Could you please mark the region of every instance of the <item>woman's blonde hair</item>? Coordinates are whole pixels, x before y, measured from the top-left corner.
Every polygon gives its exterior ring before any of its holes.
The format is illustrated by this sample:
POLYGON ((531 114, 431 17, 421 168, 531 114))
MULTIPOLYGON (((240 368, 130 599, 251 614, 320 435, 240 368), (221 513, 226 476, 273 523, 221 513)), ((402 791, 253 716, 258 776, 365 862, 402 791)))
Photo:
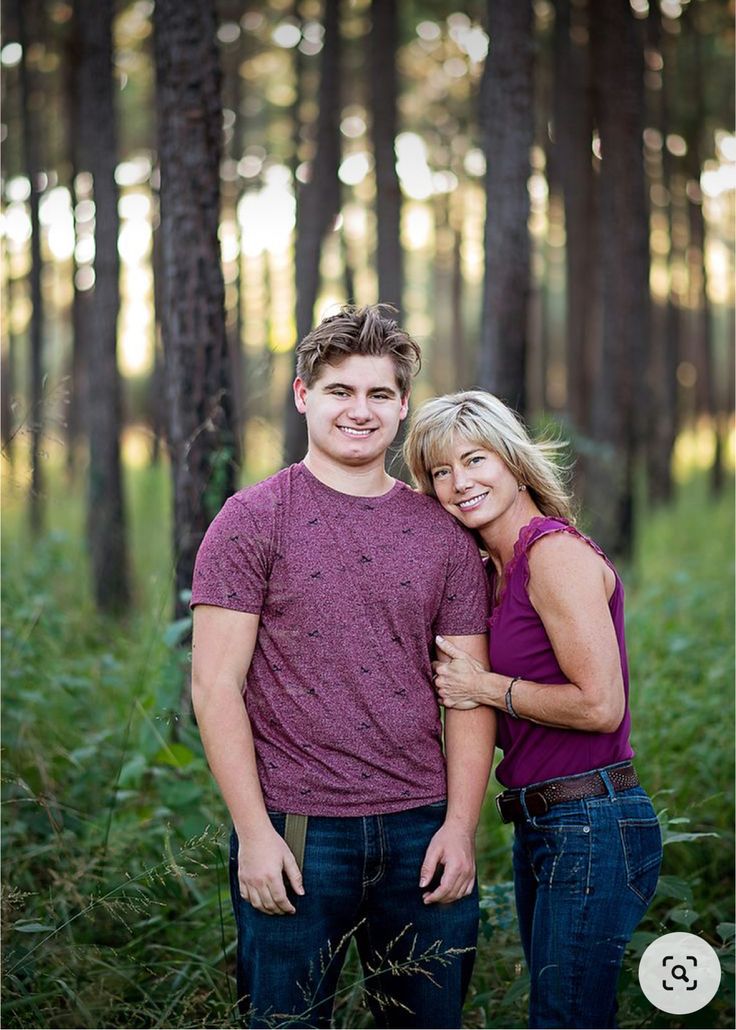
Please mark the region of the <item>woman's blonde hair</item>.
POLYGON ((570 494, 565 485, 564 470, 555 460, 565 448, 564 443, 548 439, 533 441, 519 416, 494 395, 480 390, 469 390, 428 400, 414 413, 404 447, 404 459, 420 491, 435 496, 431 469, 446 463, 451 453, 456 436, 496 453, 521 484, 525 485, 532 499, 544 515, 574 521, 570 494))

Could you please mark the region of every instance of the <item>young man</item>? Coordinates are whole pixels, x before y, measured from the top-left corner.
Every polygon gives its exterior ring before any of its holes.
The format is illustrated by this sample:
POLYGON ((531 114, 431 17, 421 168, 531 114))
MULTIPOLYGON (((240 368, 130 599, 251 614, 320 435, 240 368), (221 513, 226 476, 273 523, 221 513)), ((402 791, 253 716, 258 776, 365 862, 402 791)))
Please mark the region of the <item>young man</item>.
POLYGON ((251 1026, 328 1026, 339 974, 351 936, 355 937, 363 965, 368 1000, 378 1025, 397 1027, 458 1027, 474 956, 478 918, 473 841, 492 758, 494 722, 488 707, 446 712, 444 758, 441 721, 431 679, 432 643, 438 632, 485 661, 486 585, 476 544, 439 505, 386 474, 385 455, 407 413, 411 379, 419 364, 419 347, 378 307, 347 308, 325 320, 299 344, 294 398, 307 423, 309 442, 306 459, 231 497, 212 524, 200 549, 194 575, 193 702, 207 757, 232 817, 231 882, 238 933, 238 985, 241 1009, 251 1026), (303 827, 307 816, 302 869, 285 838, 303 827))

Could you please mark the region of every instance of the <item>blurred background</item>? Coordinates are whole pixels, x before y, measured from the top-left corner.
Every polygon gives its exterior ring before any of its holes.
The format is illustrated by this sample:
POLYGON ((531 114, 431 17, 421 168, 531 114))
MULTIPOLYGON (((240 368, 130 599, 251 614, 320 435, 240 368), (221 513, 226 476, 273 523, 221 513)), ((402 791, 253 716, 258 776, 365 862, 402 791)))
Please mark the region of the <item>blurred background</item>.
MULTIPOLYGON (((631 592, 629 633, 638 686, 633 718, 672 854, 647 933, 694 926, 732 959, 732 627, 736 157, 733 84, 733 0, 437 0, 2 0, 1 386, 5 723, 6 1022, 14 1026, 231 1026, 230 937, 221 844, 224 812, 208 776, 190 716, 187 686, 188 592, 194 555, 208 523, 230 492, 304 456, 305 430, 290 401, 295 343, 340 303, 391 303, 424 352, 413 400, 477 385, 497 392, 537 429, 565 437, 582 523, 622 565, 631 592)), ((485 925, 495 956, 482 961, 467 1025, 521 1026, 525 981, 513 930, 505 831, 490 814, 481 835, 485 925)), ((625 975, 623 1025, 671 1025, 640 999, 633 964, 625 975)), ((351 986, 337 1009, 346 1026, 366 1020, 351 986)), ((719 995, 707 1011, 712 1026, 729 1026, 731 998, 719 995)))
MULTIPOLYGON (((100 603, 125 606, 125 542, 117 539, 124 500, 118 447, 125 467, 158 462, 169 446, 176 490, 200 495, 217 472, 216 497, 304 455, 304 429, 289 400, 294 345, 324 313, 343 303, 391 302, 425 351, 414 400, 474 384, 494 390, 533 421, 551 417, 563 424, 577 454, 577 490, 595 531, 615 555, 631 553, 637 470, 648 500, 670 499, 673 475, 683 462, 710 466, 717 490, 732 452, 736 139, 733 133, 733 5, 725 0, 606 3, 571 0, 465 5, 361 0, 249 3, 229 0, 168 14, 147 0, 130 3, 9 0, 4 5, 2 427, 6 495, 26 494, 31 524, 43 528, 57 467, 65 466, 65 489, 90 475, 96 516, 92 552, 112 548, 117 558, 97 559, 97 575, 115 579, 100 603), (209 454, 178 472, 191 438, 209 454)), ((204 528, 190 511, 194 540, 178 544, 190 551, 204 528)))

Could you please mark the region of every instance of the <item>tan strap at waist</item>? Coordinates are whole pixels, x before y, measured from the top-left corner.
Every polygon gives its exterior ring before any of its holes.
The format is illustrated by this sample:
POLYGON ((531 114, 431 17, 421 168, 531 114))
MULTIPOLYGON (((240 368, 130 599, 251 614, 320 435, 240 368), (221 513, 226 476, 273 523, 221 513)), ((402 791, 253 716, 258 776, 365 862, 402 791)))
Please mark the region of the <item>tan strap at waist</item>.
POLYGON ((304 858, 308 820, 308 816, 300 814, 287 814, 285 821, 284 839, 294 856, 300 871, 303 871, 304 858))

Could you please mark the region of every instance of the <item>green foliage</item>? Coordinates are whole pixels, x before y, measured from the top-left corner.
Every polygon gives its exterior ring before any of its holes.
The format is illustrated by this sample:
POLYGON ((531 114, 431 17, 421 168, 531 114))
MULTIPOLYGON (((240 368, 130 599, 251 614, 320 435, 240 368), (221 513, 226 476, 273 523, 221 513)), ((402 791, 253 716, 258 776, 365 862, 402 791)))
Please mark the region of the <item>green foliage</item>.
POLYGON ((212 452, 210 459, 210 473, 203 500, 204 506, 209 520, 211 521, 219 511, 227 497, 233 492, 234 479, 237 463, 233 446, 222 446, 212 452))
MULTIPOLYGON (((202 1025, 232 1025, 232 986, 224 971, 225 938, 231 938, 223 807, 209 774, 195 727, 179 710, 187 656, 176 649, 185 626, 166 623, 171 571, 165 565, 166 548, 148 551, 154 523, 136 519, 142 551, 152 561, 139 568, 139 596, 152 598, 147 610, 123 626, 100 618, 91 609, 73 536, 58 532, 30 547, 6 547, 4 551, 3 602, 4 687, 3 838, 5 865, 3 892, 5 983, 3 1018, 7 1026, 83 1026, 202 1025)), ((151 470, 144 470, 137 485, 149 496, 151 470)))
MULTIPOLYGON (((74 495, 53 508, 58 529, 31 547, 24 539, 20 517, 6 516, 3 579, 3 675, 4 679, 3 838, 4 1025, 11 1027, 234 1026, 234 935, 227 881, 226 813, 211 779, 191 717, 180 710, 187 658, 178 646, 189 630, 189 619, 168 623, 171 571, 165 539, 165 473, 148 469, 131 474, 130 490, 139 613, 123 624, 99 618, 88 600, 74 495)), ((636 564, 626 575, 635 762, 658 810, 666 844, 664 865, 655 901, 629 947, 620 987, 620 1022, 623 1027, 731 1026, 734 966, 733 879, 733 636, 732 567, 724 558, 724 541, 733 540, 731 507, 706 503, 704 488, 690 484, 675 511, 659 514, 646 524, 636 564), (720 952, 725 978, 716 999, 701 1013, 679 1019, 657 1012, 639 992, 636 967, 645 945, 663 932, 686 929, 702 935, 720 952)), ((465 1017, 468 1027, 525 1027, 528 983, 515 925, 510 862, 510 828, 499 823, 489 795, 478 844, 483 934, 465 1017)), ((361 1000, 361 976, 354 953, 349 959, 337 999, 337 1025, 357 1027, 371 1024, 361 1000)))

